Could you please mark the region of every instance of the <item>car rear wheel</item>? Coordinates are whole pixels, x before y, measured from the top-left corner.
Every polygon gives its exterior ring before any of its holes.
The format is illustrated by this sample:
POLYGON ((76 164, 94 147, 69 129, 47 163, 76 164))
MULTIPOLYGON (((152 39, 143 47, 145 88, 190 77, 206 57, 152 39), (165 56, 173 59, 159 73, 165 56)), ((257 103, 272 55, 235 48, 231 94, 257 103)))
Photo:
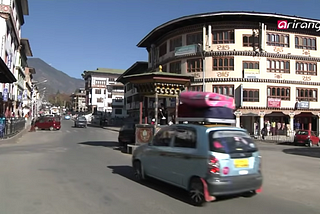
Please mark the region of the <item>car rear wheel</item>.
POLYGON ((320 147, 320 140, 317 144, 318 147, 320 147))
POLYGON ((54 127, 50 127, 49 130, 52 131, 54 130, 54 127))
POLYGON ((206 202, 204 192, 204 187, 202 181, 198 178, 194 178, 190 181, 189 192, 189 197, 192 204, 196 206, 203 206, 206 202))

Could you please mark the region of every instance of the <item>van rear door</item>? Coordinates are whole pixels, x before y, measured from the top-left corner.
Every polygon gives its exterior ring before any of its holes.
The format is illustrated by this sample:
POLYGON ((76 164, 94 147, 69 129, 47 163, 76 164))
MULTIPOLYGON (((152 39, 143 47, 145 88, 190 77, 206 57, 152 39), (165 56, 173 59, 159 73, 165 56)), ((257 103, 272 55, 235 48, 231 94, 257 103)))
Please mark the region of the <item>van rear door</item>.
POLYGON ((260 157, 257 148, 255 144, 250 137, 245 131, 237 130, 220 130, 216 131, 211 131, 209 134, 209 147, 211 151, 211 155, 215 157, 219 160, 220 172, 220 176, 236 176, 243 175, 259 173, 258 172, 260 164, 260 157))

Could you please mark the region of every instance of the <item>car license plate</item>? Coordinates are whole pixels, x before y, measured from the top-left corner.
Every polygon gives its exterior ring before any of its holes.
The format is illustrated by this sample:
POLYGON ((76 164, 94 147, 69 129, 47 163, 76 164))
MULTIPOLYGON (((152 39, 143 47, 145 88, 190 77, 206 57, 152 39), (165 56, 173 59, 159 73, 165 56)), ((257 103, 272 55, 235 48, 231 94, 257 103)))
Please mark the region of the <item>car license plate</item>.
POLYGON ((248 159, 238 159, 234 160, 234 166, 237 168, 242 168, 249 167, 249 163, 248 159))

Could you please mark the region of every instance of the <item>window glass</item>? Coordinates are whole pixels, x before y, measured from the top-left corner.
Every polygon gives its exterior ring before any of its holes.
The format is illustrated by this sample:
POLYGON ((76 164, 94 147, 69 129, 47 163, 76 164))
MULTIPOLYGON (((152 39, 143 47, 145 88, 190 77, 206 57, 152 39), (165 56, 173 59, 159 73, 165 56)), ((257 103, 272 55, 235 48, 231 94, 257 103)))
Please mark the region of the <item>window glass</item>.
POLYGON ((182 127, 180 128, 178 128, 175 135, 174 147, 191 148, 196 148, 196 144, 197 140, 196 135, 196 130, 182 127))
POLYGON ((211 131, 209 134, 209 142, 210 150, 215 152, 224 153, 230 154, 235 153, 249 152, 253 152, 257 151, 257 147, 253 141, 247 133, 242 131, 230 131, 224 130, 226 131, 211 131))
POLYGON ((156 135, 154 138, 153 142, 153 146, 162 146, 166 147, 170 146, 170 144, 175 134, 175 130, 171 128, 167 128, 169 129, 160 130, 156 135))

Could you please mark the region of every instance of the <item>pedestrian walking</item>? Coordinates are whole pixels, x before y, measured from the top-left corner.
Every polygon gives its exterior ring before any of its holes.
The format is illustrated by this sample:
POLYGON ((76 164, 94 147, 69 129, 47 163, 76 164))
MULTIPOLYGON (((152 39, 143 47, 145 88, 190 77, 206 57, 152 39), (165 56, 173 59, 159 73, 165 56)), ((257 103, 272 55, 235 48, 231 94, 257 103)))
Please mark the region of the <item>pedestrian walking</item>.
POLYGON ((264 126, 261 131, 262 140, 265 140, 265 135, 267 134, 267 130, 266 126, 264 126))

